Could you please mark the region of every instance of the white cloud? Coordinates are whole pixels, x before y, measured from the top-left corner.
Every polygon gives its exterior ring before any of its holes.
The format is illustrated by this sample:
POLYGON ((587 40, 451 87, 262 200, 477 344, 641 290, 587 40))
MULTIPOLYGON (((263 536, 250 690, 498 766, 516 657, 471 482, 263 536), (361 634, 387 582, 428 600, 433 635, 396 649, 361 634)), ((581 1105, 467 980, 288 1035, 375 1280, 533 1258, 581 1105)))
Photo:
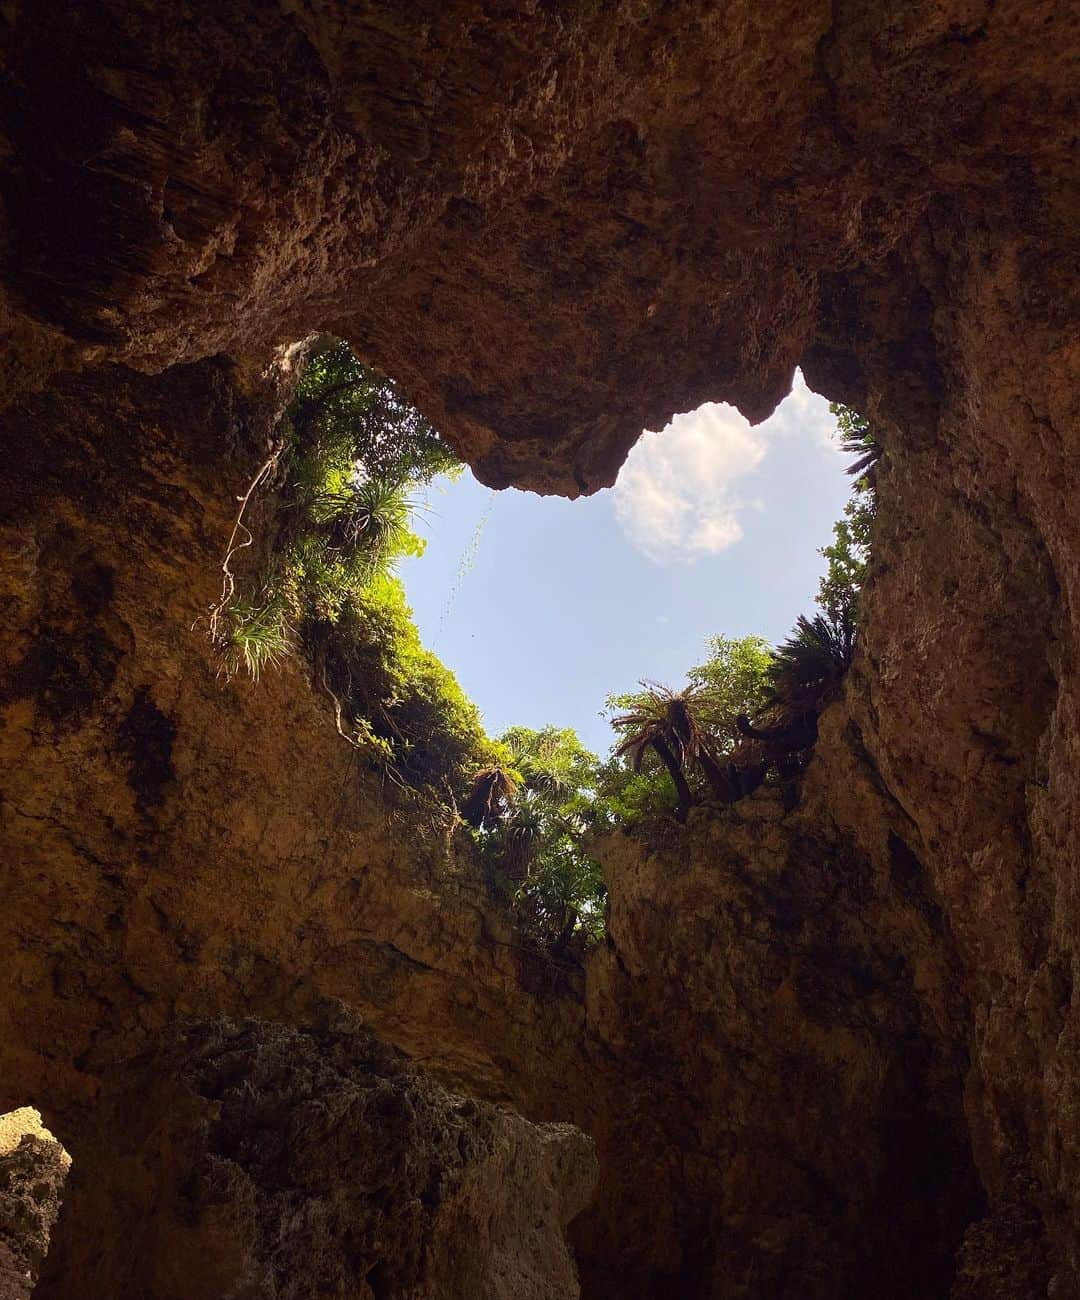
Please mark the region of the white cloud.
POLYGON ((709 402, 692 412, 676 415, 662 432, 646 431, 631 452, 613 490, 616 517, 629 540, 648 557, 658 562, 681 560, 690 562, 704 554, 715 554, 737 543, 743 534, 740 516, 746 509, 763 509, 761 495, 743 496, 739 487, 759 468, 774 440, 810 434, 817 443, 829 443, 835 424, 823 399, 811 393, 797 372, 793 392, 769 420, 752 427, 733 406, 709 402))

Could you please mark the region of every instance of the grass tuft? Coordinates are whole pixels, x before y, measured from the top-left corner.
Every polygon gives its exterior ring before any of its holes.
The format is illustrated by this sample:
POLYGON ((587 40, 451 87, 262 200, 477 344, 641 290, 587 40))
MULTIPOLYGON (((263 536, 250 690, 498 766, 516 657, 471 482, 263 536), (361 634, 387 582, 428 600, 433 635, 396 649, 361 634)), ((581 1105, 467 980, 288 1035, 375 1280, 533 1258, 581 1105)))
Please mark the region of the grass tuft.
POLYGON ((255 683, 267 668, 278 668, 283 660, 293 652, 292 634, 279 603, 273 600, 260 607, 248 601, 237 601, 227 610, 228 626, 225 637, 225 673, 230 678, 245 670, 255 683))

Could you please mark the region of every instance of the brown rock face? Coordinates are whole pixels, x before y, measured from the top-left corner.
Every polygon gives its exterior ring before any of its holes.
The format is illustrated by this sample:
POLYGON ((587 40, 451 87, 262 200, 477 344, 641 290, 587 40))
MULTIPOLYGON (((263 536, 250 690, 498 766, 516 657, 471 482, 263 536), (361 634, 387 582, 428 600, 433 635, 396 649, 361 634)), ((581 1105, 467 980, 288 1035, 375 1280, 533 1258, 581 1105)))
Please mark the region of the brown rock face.
POLYGON ((50 1236, 58 1216, 65 1182, 70 1166, 70 1159, 64 1150, 41 1125, 39 1115, 31 1108, 25 1107, 0 1116, 0 1300, 28 1300, 50 1246, 50 1236))
POLYGON ((674 1294, 692 1277, 701 1296, 947 1296, 963 1232, 983 1211, 983 1195, 964 1132, 963 1089, 968 1063, 961 1030, 966 1013, 940 917, 918 878, 903 878, 913 859, 885 815, 880 826, 881 859, 867 860, 834 827, 814 793, 807 792, 797 815, 784 817, 779 792, 764 791, 719 816, 696 812, 687 831, 671 827, 650 844, 620 835, 600 848, 613 899, 610 941, 589 968, 590 1023, 619 1064, 617 1105, 606 1107, 591 1127, 598 1137, 604 1179, 596 1207, 574 1227, 585 1259, 599 1248, 624 1255, 626 1274, 615 1286, 587 1268, 583 1281, 589 1296, 625 1297, 674 1294))
MULTIPOLYGON (((60 4, 45 0, 3 13, 3 431, 0 649, 3 1011, 0 1068, 7 1104, 38 1103, 80 1166, 80 1134, 97 1181, 74 1184, 48 1266, 48 1291, 105 1294, 125 1269, 123 1238, 156 1178, 206 1229, 178 1255, 187 1219, 162 1210, 139 1243, 140 1286, 171 1287, 170 1257, 214 1280, 310 1295, 324 1265, 354 1280, 333 1207, 370 1226, 370 1200, 320 1129, 318 1159, 293 1171, 313 1218, 294 1272, 276 1273, 268 1237, 300 1229, 275 1172, 290 1155, 276 1134, 251 1147, 258 1106, 291 1125, 317 1086, 342 1099, 371 1067, 318 1025, 328 998, 341 1003, 455 1089, 595 1134, 602 1172, 595 1205, 572 1226, 587 1295, 611 1298, 920 1295, 970 1300, 1080 1297, 1080 1020, 1074 1000, 1080 909, 1080 702, 1076 672, 1080 488, 1075 6, 1046 0, 853 4, 527 3, 60 4), (711 397, 764 417, 801 363, 812 386, 871 414, 887 448, 860 654, 842 702, 828 714, 799 810, 784 817, 766 794, 651 843, 608 845, 612 940, 581 977, 535 979, 453 835, 358 778, 302 672, 222 687, 196 622, 217 593, 225 539, 291 383, 278 348, 316 329, 336 331, 401 381, 487 481, 575 495, 609 484, 640 428, 711 397), (153 1083, 152 1105, 188 1158, 219 1161, 226 1181, 178 1185, 162 1131, 124 1131, 122 1097, 153 1083), (228 1049, 218 1020, 252 1017, 235 1071, 254 1096, 211 1082, 228 1049), (123 1219, 103 1188, 137 1188, 123 1219), (181 1063, 175 1024, 201 1023, 181 1063)), ((532 1261, 536 1242, 494 1185, 515 1150, 546 1226, 570 1212, 537 1136, 520 1120, 453 1120, 476 1164, 403 1124, 394 1140, 454 1182, 446 1203, 485 1228, 452 1238, 402 1174, 387 1260, 421 1235, 435 1253, 400 1285, 470 1285, 497 1296, 502 1255, 532 1261)), ((566 1294, 565 1258, 552 1245, 544 1292, 566 1294)), ((404 1095, 376 1069, 375 1095, 404 1095)))
POLYGON ((7 262, 19 348, 39 377, 46 358, 117 359, 151 370, 223 351, 253 353, 323 327, 350 337, 364 356, 400 379, 489 482, 577 494, 608 484, 642 426, 711 397, 763 418, 788 389, 794 365, 811 357, 839 385, 866 393, 866 380, 903 370, 902 387, 932 407, 957 345, 935 305, 941 285, 967 257, 1013 260, 1025 295, 1035 266, 1055 289, 1035 311, 1066 319, 1060 297, 1072 256, 1075 9, 1049 0, 864 6, 653 3, 356 5, 307 0, 281 7, 107 3, 84 12, 51 1, 21 8, 8 33, 7 262))
POLYGON ((356 1026, 294 1030, 260 1021, 184 1024, 159 1051, 126 1064, 100 1097, 93 1129, 82 1134, 77 1209, 64 1223, 63 1254, 43 1285, 50 1296, 82 1296, 90 1276, 105 1295, 152 1296, 159 1300, 244 1294, 256 1300, 306 1296, 453 1300, 484 1296, 496 1300, 576 1300, 580 1290, 562 1229, 591 1197, 596 1165, 589 1140, 569 1125, 534 1126, 518 1117, 448 1093, 356 1026), (133 1238, 131 1224, 145 1225, 133 1238))

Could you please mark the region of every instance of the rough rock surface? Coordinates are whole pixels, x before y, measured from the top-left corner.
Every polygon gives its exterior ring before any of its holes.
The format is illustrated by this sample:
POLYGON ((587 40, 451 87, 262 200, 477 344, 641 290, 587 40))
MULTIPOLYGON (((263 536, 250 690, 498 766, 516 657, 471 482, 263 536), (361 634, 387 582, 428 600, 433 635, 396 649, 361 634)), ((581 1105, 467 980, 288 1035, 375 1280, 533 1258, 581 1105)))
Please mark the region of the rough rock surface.
POLYGON ((947 1296, 963 1231, 982 1214, 983 1196, 963 1127, 965 1008, 939 918, 919 879, 901 881, 907 851, 887 820, 878 829, 883 851, 876 862, 859 853, 832 825, 809 793, 795 816, 784 816, 779 791, 766 790, 720 814, 701 809, 686 829, 671 825, 651 838, 615 836, 600 847, 613 901, 609 944, 589 966, 589 1021, 618 1063, 618 1102, 595 1119, 604 1180, 596 1207, 575 1226, 585 1257, 620 1251, 626 1270, 616 1286, 587 1271, 585 1294, 605 1298, 676 1294, 693 1278, 694 1294, 734 1296, 947 1296))
MULTIPOLYGON (((116 1080, 115 1062, 152 1057, 172 1023, 209 1013, 308 1022, 327 997, 340 998, 430 1069, 481 1096, 566 1115, 555 1098, 568 1087, 567 1053, 584 1014, 575 1000, 539 1002, 520 985, 514 931, 487 899, 474 860, 449 837, 445 814, 392 799, 357 767, 298 663, 254 690, 248 682, 221 682, 200 619, 220 587, 220 564, 237 496, 250 474, 249 459, 275 407, 276 382, 249 382, 227 363, 213 361, 148 378, 126 370, 75 378, 32 401, 9 426, 23 455, 4 487, 4 628, 2 833, 15 869, 3 877, 1 912, 11 989, 1 1007, 0 1080, 11 1101, 33 1095, 79 1158, 74 1214, 90 1183, 78 1135, 103 1132, 94 1162, 100 1177, 116 1139, 98 1110, 116 1080), (220 452, 229 446, 236 458, 222 481, 220 452)), ((50 1291, 65 1277, 89 1286, 95 1263, 76 1268, 77 1243, 63 1229, 54 1253, 50 1291)), ((130 1087, 153 1087, 155 1071, 131 1065, 130 1087)))
POLYGON ((938 288, 968 262, 1013 275, 1033 314, 1065 320, 1061 295, 1075 250, 1076 7, 1053 0, 925 0, 897 12, 891 4, 649 2, 345 4, 335 0, 174 6, 116 0, 83 10, 52 1, 19 8, 7 31, 4 175, 13 372, 40 383, 42 368, 107 358, 153 369, 222 352, 252 352, 325 328, 344 335, 406 385, 488 479, 574 493, 608 484, 641 427, 708 398, 730 400, 755 417, 767 415, 811 352, 847 385, 900 368, 928 405, 957 350, 959 321, 934 311, 938 288), (1031 270, 1054 291, 1033 291, 1031 270))
MULTIPOLYGON (((588 1295, 865 1297, 883 1286, 961 1300, 1080 1296, 1080 1017, 1074 996, 1080 929, 1080 689, 1078 675, 1080 349, 1077 342, 1076 6, 1053 0, 922 0, 914 4, 482 3, 64 4, 46 0, 2 14, 3 373, 2 766, 2 1085, 12 1106, 32 1095, 75 1154, 125 1061, 153 1060, 177 1019, 251 1015, 307 1026, 326 997, 338 998, 453 1086, 594 1132, 602 1165, 598 1201, 573 1228, 588 1295), (800 362, 812 386, 871 414, 888 449, 858 663, 824 729, 799 810, 783 819, 764 796, 655 845, 609 846, 612 941, 581 979, 529 966, 444 830, 355 777, 317 698, 294 667, 254 690, 221 683, 194 623, 213 599, 236 496, 252 480, 288 377, 274 350, 313 329, 338 331, 399 379, 488 480, 574 494, 608 484, 639 428, 712 397, 765 416, 800 362)), ((53 1277, 80 1248, 75 1238, 53 1249, 53 1277)))
POLYGON ((336 1021, 301 1031, 260 1021, 184 1023, 154 1052, 107 1081, 91 1127, 81 1134, 74 1213, 64 1220, 64 1251, 43 1281, 42 1293, 56 1297, 86 1295, 86 1278, 93 1277, 97 1293, 171 1300, 236 1295, 265 1300, 312 1296, 389 1300, 576 1300, 580 1290, 562 1229, 589 1199, 596 1177, 590 1140, 570 1125, 534 1125, 495 1108, 447 1092, 340 1014, 336 1021))
POLYGON ((5 875, 4 918, 18 996, 4 1000, 3 1079, 14 1100, 30 1094, 51 1105, 64 1059, 84 1072, 116 1052, 115 1035, 157 1033, 179 1016, 217 1013, 300 1014, 316 999, 343 995, 436 1069, 445 1053, 456 1076, 489 1095, 507 1096, 503 1061, 523 1063, 556 1032, 520 1009, 511 927, 492 910, 472 860, 449 841, 445 813, 388 799, 327 724, 326 702, 311 691, 299 660, 255 688, 243 678, 223 683, 205 634, 205 611, 220 592, 220 566, 236 507, 252 468, 244 440, 263 427, 264 404, 246 398, 233 367, 215 360, 150 379, 127 371, 73 378, 32 403, 8 427, 23 455, 5 483, 3 745, 5 837, 18 871, 5 875), (452 1046, 454 1021, 464 1025, 467 1045, 452 1046), (231 462, 210 458, 229 445, 239 449, 231 462))
POLYGON ((66 1151, 41 1124, 40 1114, 30 1106, 0 1115, 0 1300, 26 1300, 31 1294, 49 1248, 51 1234, 59 1214, 64 1186, 71 1162, 66 1151))

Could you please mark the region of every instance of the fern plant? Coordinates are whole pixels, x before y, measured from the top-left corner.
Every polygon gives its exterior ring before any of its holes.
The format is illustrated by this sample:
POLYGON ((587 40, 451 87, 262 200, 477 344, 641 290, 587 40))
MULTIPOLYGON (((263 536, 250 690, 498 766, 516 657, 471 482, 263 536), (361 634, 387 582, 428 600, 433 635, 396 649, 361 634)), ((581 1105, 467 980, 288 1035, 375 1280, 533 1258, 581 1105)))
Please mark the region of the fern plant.
POLYGON ((819 613, 812 618, 800 615, 792 635, 776 649, 769 670, 774 701, 790 712, 801 710, 819 710, 838 686, 852 661, 855 647, 855 623, 852 611, 848 607, 834 616, 819 613))

